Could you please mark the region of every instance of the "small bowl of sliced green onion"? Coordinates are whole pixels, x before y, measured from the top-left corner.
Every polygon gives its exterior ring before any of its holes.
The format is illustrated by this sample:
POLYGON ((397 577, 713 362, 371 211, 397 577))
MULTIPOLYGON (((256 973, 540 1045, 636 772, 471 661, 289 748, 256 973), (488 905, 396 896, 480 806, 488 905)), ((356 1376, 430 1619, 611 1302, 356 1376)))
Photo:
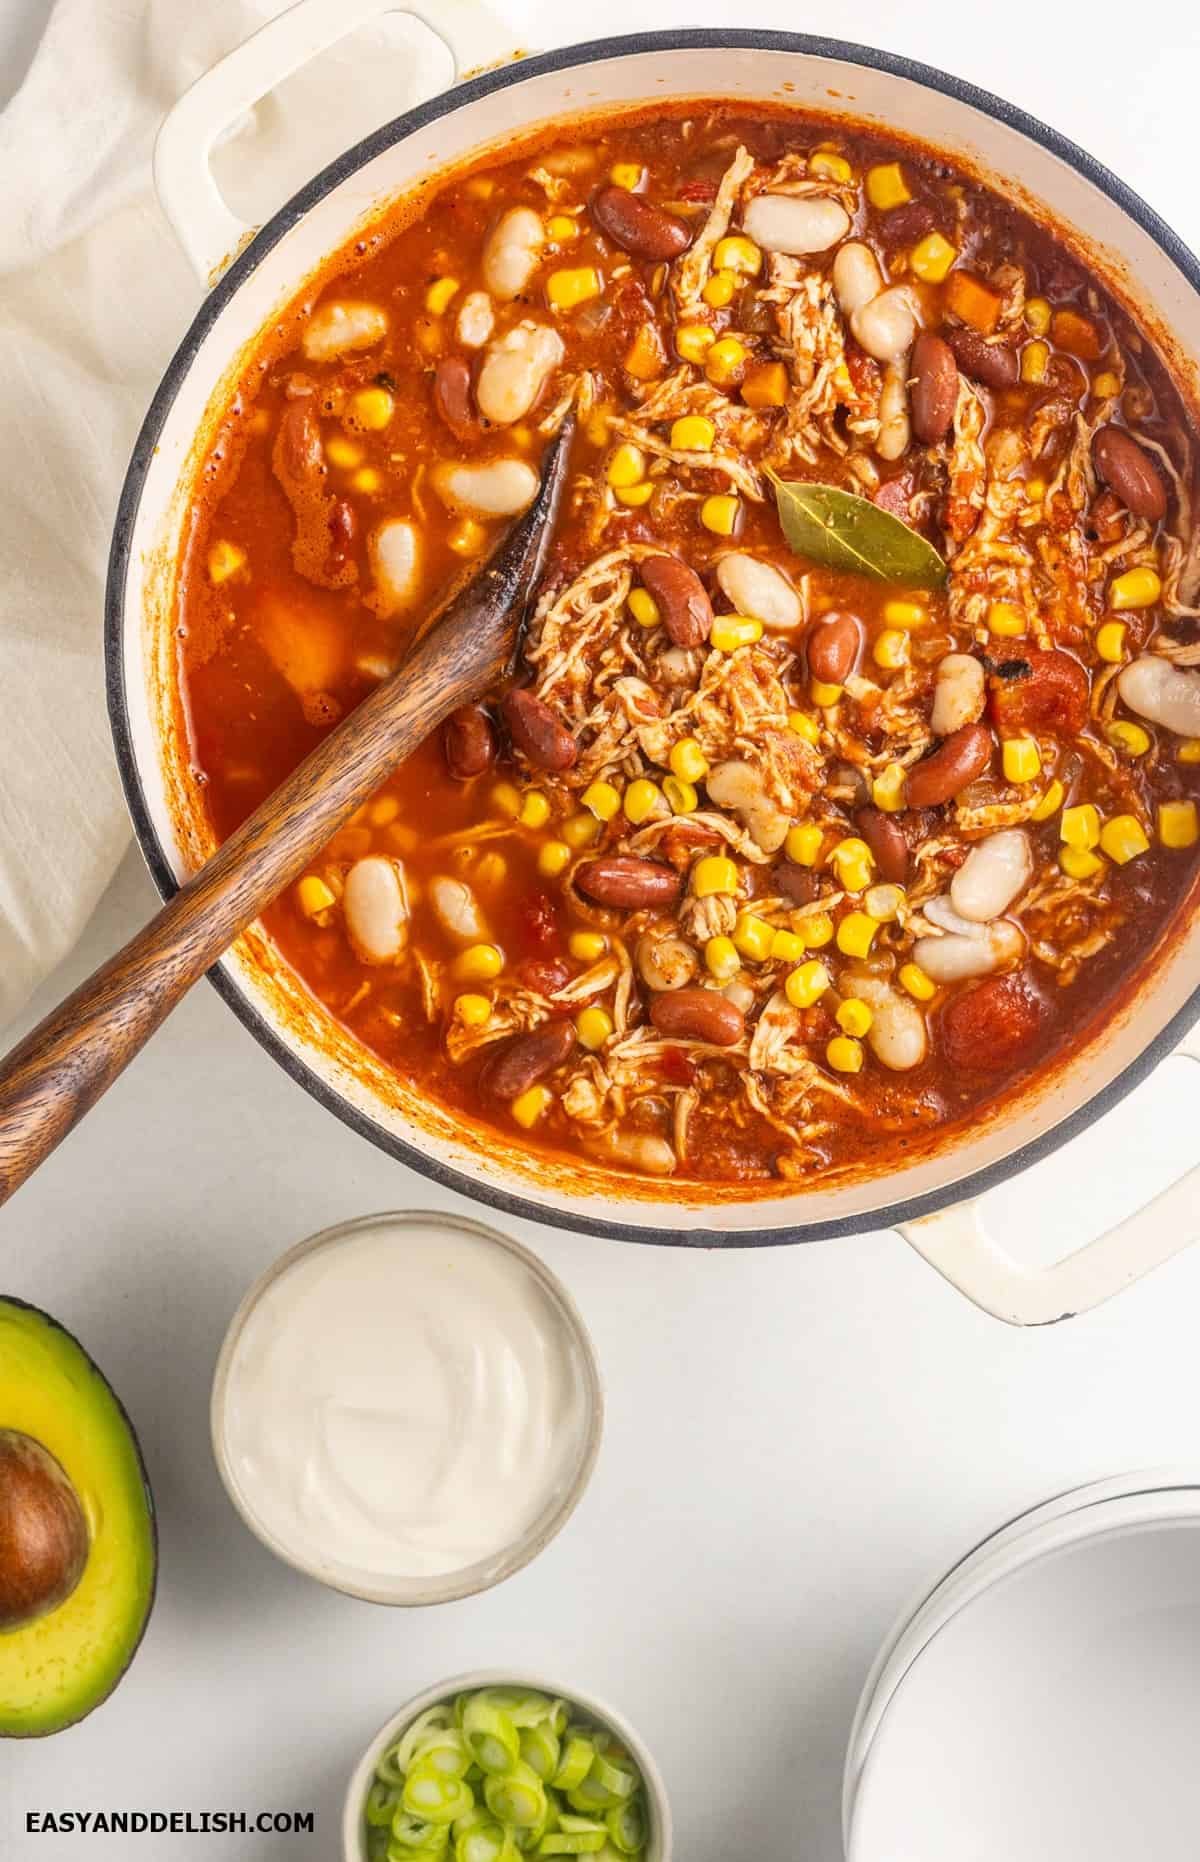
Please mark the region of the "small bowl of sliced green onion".
POLYGON ((482 1673, 454 1679, 412 1700, 381 1729, 355 1770, 347 1795, 343 1825, 345 1862, 521 1862, 521 1858, 594 1857, 600 1862, 671 1862, 672 1838, 670 1810, 659 1770, 633 1729, 604 1703, 535 1679, 514 1679, 508 1674, 482 1673))

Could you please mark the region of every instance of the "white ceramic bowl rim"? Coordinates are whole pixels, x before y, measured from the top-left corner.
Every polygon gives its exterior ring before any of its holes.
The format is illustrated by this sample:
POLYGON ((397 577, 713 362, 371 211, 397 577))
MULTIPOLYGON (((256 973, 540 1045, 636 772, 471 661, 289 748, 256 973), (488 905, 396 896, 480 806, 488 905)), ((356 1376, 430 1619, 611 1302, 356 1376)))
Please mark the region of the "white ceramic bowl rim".
MULTIPOLYGON (((306 214, 348 177, 407 136, 493 93, 533 78, 614 58, 692 50, 760 50, 849 63, 926 87, 1001 123, 1073 168, 1155 243, 1200 297, 1200 260, 1142 198, 1080 146, 1013 105, 950 74, 898 55, 825 37, 774 31, 689 29, 602 38, 516 61, 473 78, 415 107, 344 152, 301 189, 263 226, 209 292, 165 372, 136 442, 120 498, 109 562, 105 603, 106 692, 112 734, 126 800, 147 865, 163 898, 172 897, 179 884, 158 832, 138 764, 124 669, 125 595, 139 504, 160 435, 194 358, 226 306, 267 255, 306 214)), ((1032 1138, 962 1176, 954 1176, 953 1151, 946 1152, 947 1180, 932 1190, 846 1215, 805 1220, 799 1200, 794 1223, 739 1227, 673 1227, 634 1223, 560 1207, 481 1180, 374 1121, 295 1051, 220 965, 208 977, 236 1016, 287 1074, 352 1129, 432 1181, 507 1214, 582 1233, 661 1245, 731 1247, 774 1245, 829 1238, 900 1225, 979 1195, 1047 1156, 1113 1108, 1165 1058, 1200 1017, 1200 985, 1114 1076, 1032 1138)))

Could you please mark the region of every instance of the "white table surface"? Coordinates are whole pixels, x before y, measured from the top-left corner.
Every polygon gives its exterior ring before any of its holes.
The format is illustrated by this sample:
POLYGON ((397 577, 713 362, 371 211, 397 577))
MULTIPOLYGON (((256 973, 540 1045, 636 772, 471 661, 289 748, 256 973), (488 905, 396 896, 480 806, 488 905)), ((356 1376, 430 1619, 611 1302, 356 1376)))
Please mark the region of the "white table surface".
MULTIPOLYGON (((1190 1455, 1196 1441, 1195 1339, 1200 1293, 1200 1248, 1093 1315, 1042 1332, 1016 1333, 974 1311, 888 1232, 808 1247, 721 1256, 633 1248, 512 1223, 570 1286, 592 1331, 607 1381, 608 1429, 591 1489, 565 1532, 534 1565, 491 1595, 434 1611, 396 1614, 331 1595, 275 1563, 232 1514, 212 1465, 207 1436, 208 1383, 225 1324, 248 1281, 293 1240, 349 1214, 455 1202, 351 1135, 287 1080, 203 985, 81 1128, 3 1215, 4 1285, 75 1327, 136 1418, 159 1505, 161 1560, 158 1601, 142 1652, 117 1694, 90 1720, 56 1740, 8 1746, 0 1763, 0 1853, 14 1862, 147 1855, 159 1862, 332 1862, 344 1776, 375 1726, 408 1694, 468 1666, 532 1666, 608 1696, 631 1716, 661 1760, 675 1808, 680 1862, 837 1862, 842 1752, 856 1696, 877 1643, 912 1589, 1012 1512, 1080 1479, 1190 1455), (317 1836, 41 1838, 24 1832, 27 1810, 74 1808, 316 1808, 317 1836)), ((730 22, 831 29, 928 59, 1007 95, 1090 146, 1200 245, 1193 147, 1198 52, 1192 7, 1163 4, 1036 7, 1020 25, 951 0, 899 10, 885 0, 861 0, 851 19, 811 6, 611 2, 586 28, 730 22)), ((1182 1061, 1172 1061, 1092 1132, 989 1200, 990 1221, 1043 1253, 1083 1240, 1196 1159, 1195 1093, 1182 1061)), ((30 1013, 42 1012, 152 910, 152 886, 131 854, 76 955, 30 1013)), ((10 90, 36 37, 46 0, 0 0, 0 77, 10 90)), ((562 9, 546 2, 516 15, 529 45, 566 39, 562 9)))

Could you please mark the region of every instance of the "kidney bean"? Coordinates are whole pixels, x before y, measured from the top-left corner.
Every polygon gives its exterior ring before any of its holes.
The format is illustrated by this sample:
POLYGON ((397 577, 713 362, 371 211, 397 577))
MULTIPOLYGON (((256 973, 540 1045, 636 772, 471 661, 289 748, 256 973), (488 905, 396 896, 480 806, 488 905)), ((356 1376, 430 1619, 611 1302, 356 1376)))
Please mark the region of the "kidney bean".
POLYGON ((783 860, 771 872, 769 886, 793 904, 798 906, 810 904, 818 895, 819 883, 816 873, 792 861, 783 860))
POLYGON ((941 1017, 942 1049, 950 1065, 957 1069, 990 1072, 1006 1068, 1038 1037, 1046 1007, 1023 971, 989 979, 951 998, 941 1017))
POLYGON ((936 444, 945 436, 953 420, 958 392, 958 371, 954 355, 948 343, 936 333, 922 330, 914 343, 909 370, 911 380, 910 401, 914 434, 924 444, 936 444))
POLYGON ((860 834, 872 852, 881 879, 894 884, 905 884, 909 875, 910 852, 907 840, 900 826, 892 816, 874 807, 866 807, 858 811, 854 818, 860 834))
POLYGON ((631 856, 601 856, 583 864, 574 876, 577 889, 597 904, 623 910, 631 910, 658 905, 669 905, 677 899, 681 888, 681 876, 671 868, 660 863, 631 856))
POLYGON ((678 558, 665 554, 644 559, 640 567, 641 581, 658 606, 665 630, 675 645, 687 648, 699 646, 709 638, 713 617, 711 603, 698 574, 678 558))
POLYGON ((443 750, 450 774, 461 780, 467 780, 486 772, 495 761, 496 751, 495 731, 488 714, 479 706, 467 705, 459 708, 448 717, 443 728, 443 750))
POLYGON ((651 1006, 650 1019, 657 1032, 673 1038, 690 1039, 721 1046, 730 1046, 739 1041, 744 1033, 744 1015, 735 1004, 719 992, 704 988, 688 987, 669 993, 656 995, 651 1006))
POLYGON ((623 250, 635 257, 653 261, 668 261, 678 256, 692 243, 693 231, 685 221, 628 189, 610 184, 598 190, 590 202, 591 216, 602 232, 623 250))
POLYGON ((1047 731, 1062 735, 1076 735, 1082 730, 1088 715, 1090 690, 1087 670, 1068 653, 1057 650, 1030 649, 1012 663, 1013 676, 1008 676, 1003 667, 989 677, 989 710, 996 725, 1007 730, 1047 731))
POLYGON ((527 690, 515 687, 503 698, 502 709, 514 746, 537 768, 556 773, 564 772, 574 766, 578 753, 575 740, 548 705, 527 690))
POLYGON ((933 230, 938 222, 938 214, 928 200, 912 200, 887 212, 881 219, 880 232, 884 243, 889 249, 913 244, 933 230))
POLYGON ((1092 440, 1092 457, 1097 474, 1116 494, 1132 514, 1150 523, 1157 523, 1165 516, 1167 507, 1166 486, 1153 460, 1125 430, 1108 424, 1097 431, 1092 440))
POLYGON ((861 647, 862 627, 857 617, 847 611, 836 611, 827 614, 816 622, 809 634, 807 644, 808 667, 812 677, 825 683, 841 685, 854 668, 861 647))
POLYGON ((934 806, 947 802, 986 771, 992 759, 993 741, 990 731, 981 724, 969 724, 951 733, 934 753, 909 770, 906 793, 908 802, 915 808, 934 806))
POLYGON ((1004 389, 1014 386, 1019 378, 1019 365, 1016 350, 1006 343, 988 342, 976 332, 963 327, 957 327, 947 332, 947 342, 961 371, 968 376, 994 389, 1004 389))
POLYGON ((479 1074, 479 1085, 482 1091, 497 1099, 514 1100, 565 1062, 575 1048, 576 1036, 574 1026, 567 1018, 546 1021, 529 1032, 515 1037, 490 1056, 479 1074))
POLYGON ((436 410, 445 423, 458 438, 474 427, 471 399, 471 384, 470 367, 464 356, 452 355, 440 359, 434 374, 433 395, 436 410))
POLYGON ((358 527, 357 515, 352 505, 345 499, 337 499, 330 508, 328 522, 330 541, 328 568, 331 574, 336 575, 350 559, 358 527))

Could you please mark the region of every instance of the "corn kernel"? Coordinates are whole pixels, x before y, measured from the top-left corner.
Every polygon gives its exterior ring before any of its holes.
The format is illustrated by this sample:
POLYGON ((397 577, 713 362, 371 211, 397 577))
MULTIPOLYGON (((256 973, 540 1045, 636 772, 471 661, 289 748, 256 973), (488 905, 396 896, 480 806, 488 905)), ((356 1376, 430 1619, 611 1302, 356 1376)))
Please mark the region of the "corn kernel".
POLYGON ((700 859, 692 869, 690 877, 691 892, 697 897, 705 897, 720 894, 735 895, 738 888, 738 870, 733 860, 725 856, 711 855, 700 859))
POLYGON ((460 954, 453 965, 453 972, 458 981, 471 982, 488 981, 498 976, 503 968, 504 961, 502 953, 496 946, 489 944, 477 944, 469 947, 460 954))
POLYGON ((554 1095, 547 1086, 538 1084, 531 1087, 511 1102, 510 1111, 517 1123, 526 1129, 531 1129, 542 1117, 552 1102, 554 1095))
MULTIPOLYGON (((502 855, 494 851, 490 851, 483 854, 475 865, 474 874, 476 885, 488 889, 495 889, 506 880, 508 869, 508 863, 502 855)), ((408 851, 407 847, 402 851, 408 851)))
POLYGON ((566 214, 555 214, 547 222, 547 231, 551 239, 557 243, 564 243, 572 240, 578 236, 579 228, 574 218, 566 214))
POLYGON ((717 340, 708 349, 704 359, 704 368, 707 379, 717 385, 728 385, 734 380, 745 361, 748 353, 744 345, 735 337, 727 336, 717 340))
POLYGON ((623 797, 624 814, 632 825, 640 825, 652 817, 666 813, 665 801, 662 792, 654 782, 647 778, 638 778, 628 784, 623 797))
POLYGON ((888 628, 878 634, 872 646, 872 657, 877 665, 886 670, 897 670, 909 662, 909 637, 903 630, 888 628))
POLYGON ((431 283, 425 294, 425 309, 435 315, 443 314, 460 288, 459 281, 453 277, 445 276, 431 283))
POLYGON ((1052 312, 1049 302, 1043 297, 1026 298, 1024 313, 1026 323, 1036 336, 1044 336, 1049 332, 1052 312))
POLYGON ((628 487, 614 488, 614 495, 619 503, 630 508, 639 508, 648 503, 653 495, 655 487, 652 480, 644 480, 638 484, 628 487))
POLYGON ((706 353, 716 340, 715 333, 709 325, 702 323, 683 324, 677 327, 674 338, 677 351, 684 360, 698 364, 703 362, 706 353))
POLYGON ((814 704, 823 709, 835 705, 842 695, 843 687, 839 684, 813 679, 810 683, 810 692, 814 704))
POLYGON ((1120 866, 1148 851, 1150 842, 1136 816, 1125 814, 1114 816, 1104 823, 1100 835, 1100 847, 1105 854, 1120 866))
POLYGON ((849 836, 836 843, 829 856, 831 862, 837 869, 847 862, 872 864, 873 858, 869 846, 865 841, 857 837, 849 836))
POLYGON ((1039 477, 1029 477, 1024 482, 1024 494, 1027 501, 1031 503, 1040 503, 1045 496, 1046 488, 1045 481, 1039 477))
POLYGON ((1035 385, 1041 384, 1045 379, 1049 356, 1049 347, 1044 341, 1036 340, 1026 344, 1022 350, 1020 360, 1020 369, 1021 379, 1028 384, 1035 385))
POLYGON ((866 192, 871 205, 882 212, 905 203, 911 199, 911 194, 906 182, 899 162, 874 165, 866 173, 866 192))
POLYGON ((700 521, 707 529, 715 534, 728 537, 733 535, 738 525, 741 509, 740 498, 731 494, 712 494, 704 499, 700 508, 700 521))
POLYGON ((830 855, 839 883, 846 892, 862 892, 871 884, 873 859, 865 842, 852 838, 848 838, 837 844, 830 855))
POLYGON ((1125 720, 1115 720, 1104 726, 1103 735, 1111 746, 1129 756, 1136 757, 1146 754, 1152 745, 1150 735, 1141 725, 1125 720))
POLYGON ((908 630, 917 629, 924 625, 928 617, 926 609, 918 603, 906 600, 893 599, 886 602, 883 609, 883 618, 888 627, 908 630))
POLYGON ((1114 397, 1121 392, 1121 385, 1119 377, 1111 371, 1100 371, 1092 380, 1092 391, 1095 396, 1106 399, 1114 397))
POLYGON ((874 805, 882 811, 888 813, 900 811, 904 805, 906 782, 906 769, 900 762, 890 762, 872 781, 872 798, 874 805))
POLYGON ((1127 571, 1115 578, 1108 589, 1108 604, 1116 611, 1144 609, 1153 605, 1159 600, 1162 590, 1161 580, 1155 571, 1147 567, 1139 567, 1127 571))
POLYGON ((780 408, 787 404, 789 392, 789 380, 786 367, 782 362, 769 362, 756 365, 749 369, 741 385, 741 397, 744 403, 753 409, 780 408))
POLYGON ((879 927, 878 922, 862 911, 851 911, 838 923, 836 934, 838 949, 845 955, 860 958, 865 957, 869 952, 879 927))
POLYGON ((230 579, 244 567, 247 561, 246 551, 230 541, 222 540, 213 545, 209 552, 207 565, 210 582, 219 585, 230 579))
POLYGON ((785 993, 792 1006, 798 1009, 804 1009, 813 1005, 830 988, 831 980, 824 963, 816 959, 811 959, 789 972, 785 982, 785 993))
POLYGON ((809 867, 815 866, 823 840, 823 830, 814 823, 803 823, 790 828, 785 839, 785 850, 788 858, 797 864, 809 867))
POLYGON ((829 913, 808 913, 797 921, 797 933, 802 939, 807 948, 821 948, 831 942, 834 936, 834 925, 829 913))
POLYGON ((640 626, 649 629, 660 625, 661 616, 657 603, 647 590, 641 587, 634 587, 628 597, 628 606, 633 617, 640 626))
POLYGON ((809 158, 808 165, 809 173, 844 183, 850 182, 853 177, 853 170, 848 160, 841 154, 829 149, 817 149, 809 158))
POLYGON ((384 387, 372 386, 358 391, 352 397, 349 404, 350 414, 358 425, 368 431, 382 431, 391 421, 395 408, 394 398, 384 387))
POLYGON ((881 923, 893 922, 897 918, 906 898, 905 888, 891 882, 871 885, 864 893, 863 905, 869 916, 881 923))
POLYGON ((709 939, 705 946, 705 962, 711 974, 720 982, 729 981, 741 968, 741 959, 735 945, 729 937, 718 935, 709 939))
POLYGON ((1058 779, 1054 779, 1050 784, 1032 811, 1030 819, 1040 823, 1046 821, 1054 815, 1062 805, 1065 794, 1064 786, 1058 779))
POLYGON ((704 302, 714 309, 726 308, 731 302, 738 288, 738 276, 732 271, 717 271, 706 283, 701 294, 704 302))
POLYGON ((552 308, 560 312, 572 310, 600 295, 602 290, 602 280, 599 272, 593 265, 577 268, 558 269, 550 274, 546 283, 547 300, 552 308))
POLYGON ((492 1005, 488 997, 473 993, 463 993, 454 1000, 454 1012, 458 1020, 468 1027, 483 1027, 491 1019, 492 1005))
POLYGON ((862 1045, 855 1039, 845 1034, 832 1037, 826 1048, 826 1058, 830 1066, 836 1071, 848 1074, 859 1073, 864 1063, 864 1055, 862 1045))
POLYGON ((526 793, 523 797, 518 819, 522 825, 535 829, 539 829, 545 826, 549 819, 551 811, 550 804, 546 796, 539 791, 534 790, 526 793))
POLYGON ((670 768, 674 775, 687 782, 697 782, 707 774, 709 765, 698 741, 693 737, 686 737, 674 744, 669 755, 670 768))
POLYGON ((353 441, 335 435, 328 440, 325 445, 326 458, 331 465, 340 470, 351 470, 360 465, 364 457, 363 447, 353 441))
POLYGON ((734 944, 741 955, 755 961, 763 961, 770 955, 774 930, 767 920, 752 914, 744 914, 738 918, 732 935, 734 944))
POLYGON ((614 1023, 610 1014, 603 1008, 597 1005, 591 1005, 582 1009, 576 1018, 575 1027, 578 1040, 585 1049, 594 1052, 602 1048, 614 1031, 614 1023))
POLYGON ((1194 845, 1200 833, 1196 803, 1191 800, 1175 800, 1158 804, 1157 827, 1159 839, 1164 846, 1173 849, 1182 849, 1194 845))
POLYGON ((577 851, 587 846, 598 837, 600 824, 598 818, 586 811, 569 816, 561 825, 559 830, 561 837, 573 850, 577 851))
POLYGON ((874 1018, 871 1010, 867 1003, 858 998, 849 997, 843 1000, 836 1013, 836 1021, 845 1034, 857 1038, 865 1037, 871 1026, 874 1018))
POLYGON ((1060 850, 1059 861, 1061 869, 1070 877, 1079 880, 1085 880, 1095 876, 1104 870, 1105 862, 1089 849, 1072 846, 1065 846, 1060 850))
POLYGON ((714 650, 731 653, 741 647, 755 643, 761 638, 763 631, 763 622, 755 617, 725 614, 716 617, 713 622, 710 635, 710 645, 714 650))
POLYGON ((614 185, 631 191, 637 188, 642 180, 644 172, 642 164, 626 162, 624 163, 615 163, 610 170, 610 179, 614 185))
POLYGON ((769 953, 770 959, 777 962, 796 963, 802 960, 807 947, 803 938, 795 932, 780 928, 773 932, 769 953))
POLYGON ((1026 617, 1023 611, 1012 604, 1001 601, 995 601, 990 604, 988 615, 988 629, 991 634, 998 637, 1018 637, 1024 635, 1027 629, 1026 617))
POLYGON ((584 790, 580 798, 583 804, 598 820, 606 822, 612 819, 621 807, 621 794, 611 783, 601 779, 593 782, 584 790))
POLYGON ((351 482, 353 488, 366 495, 373 495, 382 490, 383 482, 381 474, 373 467, 365 466, 357 471, 353 476, 351 482))
POLYGON ((1033 737, 1024 736, 1005 740, 1002 746, 1002 762, 1005 779, 1012 784, 1025 784, 1033 781, 1041 774, 1042 763, 1039 745, 1033 737))
POLYGON ((310 919, 315 918, 336 904, 335 894, 324 880, 316 875, 310 874, 304 876, 298 883, 296 889, 297 902, 302 913, 310 919))
POLYGON ((694 785, 673 775, 668 775, 662 781, 662 791, 673 814, 684 815, 695 812, 699 804, 698 792, 694 785))
POLYGON ((608 939, 604 934, 589 930, 577 930, 568 936, 568 951, 575 960, 591 964, 598 960, 608 948, 608 939))
POLYGON ((712 420, 705 416, 687 415, 674 420, 670 433, 670 447, 676 451, 706 452, 711 450, 714 442, 716 429, 712 420))
POLYGON ((1110 621, 1102 624, 1097 631, 1095 638, 1096 649, 1100 658, 1110 663, 1120 663, 1124 657, 1127 628, 1125 623, 1110 621))
POLYGON ((482 525, 473 519, 468 518, 463 520, 447 538, 449 546, 455 553, 462 555, 474 555, 480 551, 486 539, 486 533, 482 525))
POLYGON ((729 235, 718 241, 713 253, 713 266, 715 271, 729 271, 746 276, 756 276, 762 266, 762 251, 745 235, 729 235))
POLYGON ((936 986, 930 977, 914 962, 910 961, 902 966, 898 973, 898 979, 903 987, 916 1001, 929 1001, 936 993, 936 986))
POLYGON ((910 267, 914 274, 925 282, 940 283, 946 278, 958 255, 957 250, 935 230, 919 241, 909 255, 910 267))
POLYGON ((788 714, 788 728, 804 741, 814 746, 818 743, 820 735, 819 721, 810 714, 798 711, 793 711, 788 714))
POLYGON ((1060 827, 1060 839, 1069 846, 1089 851, 1099 843, 1100 819, 1096 805, 1086 802, 1063 810, 1060 827))
POLYGON ((515 820, 520 816, 523 800, 521 793, 514 784, 503 781, 493 787, 491 795, 492 806, 500 814, 515 820))
POLYGON ((1189 738, 1181 741, 1178 746, 1176 752, 1177 761, 1186 765, 1200 764, 1200 738, 1189 738))
POLYGON ((606 483, 615 488, 628 488, 643 481, 645 474, 645 458, 641 448, 629 443, 623 443, 617 447, 610 458, 606 470, 606 483))
POLYGON ((539 850, 537 864, 539 873, 545 877, 552 878, 561 875, 572 860, 572 851, 569 845, 561 840, 551 839, 544 843, 539 850))

